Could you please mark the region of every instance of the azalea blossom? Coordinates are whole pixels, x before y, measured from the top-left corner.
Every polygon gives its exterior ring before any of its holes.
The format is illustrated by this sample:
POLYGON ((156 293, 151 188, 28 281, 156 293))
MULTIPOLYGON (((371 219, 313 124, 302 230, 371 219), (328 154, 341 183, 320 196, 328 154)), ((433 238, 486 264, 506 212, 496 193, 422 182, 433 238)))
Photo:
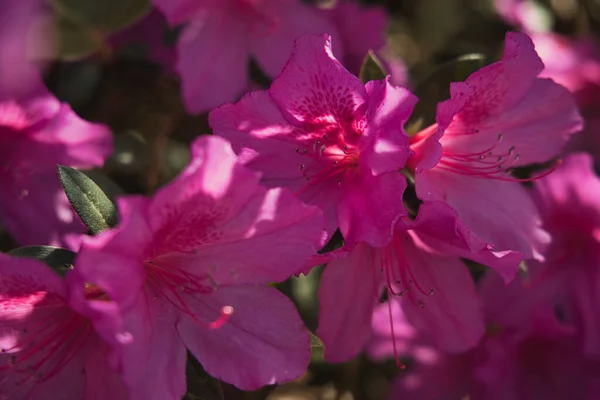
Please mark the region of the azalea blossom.
POLYGON ((106 292, 110 301, 89 301, 82 311, 92 318, 98 330, 112 346, 125 382, 133 398, 156 399, 180 399, 185 393, 186 348, 195 356, 209 374, 246 390, 255 390, 261 386, 295 379, 305 371, 310 357, 309 335, 290 300, 265 283, 284 280, 297 271, 324 243, 324 231, 321 211, 314 207, 305 206, 290 193, 282 189, 267 189, 259 185, 260 176, 240 165, 226 140, 205 135, 192 143, 192 161, 176 180, 157 191, 153 198, 138 196, 123 197, 118 200, 121 221, 116 228, 85 239, 68 279, 75 299, 81 298, 86 284, 92 284, 106 292))
MULTIPOLYGON (((59 276, 39 261, 0 254, 0 399, 23 400, 31 399, 52 400, 58 397, 65 400, 96 399, 128 399, 127 392, 118 374, 109 367, 108 346, 95 332, 90 320, 74 311, 68 304, 65 284, 59 276)), ((84 295, 91 298, 101 298, 102 294, 89 287, 84 295)))
POLYGON ((407 214, 401 200, 407 179, 399 172, 410 153, 403 125, 410 115, 416 99, 408 90, 391 85, 388 79, 368 82, 365 86, 333 57, 330 35, 304 35, 297 39, 291 58, 280 76, 274 80, 268 91, 259 91, 248 94, 238 103, 221 106, 209 113, 209 122, 215 134, 229 139, 245 165, 262 173, 262 181, 270 187, 285 187, 291 189, 301 200, 320 207, 324 210, 328 233, 332 235, 338 227, 349 245, 362 241, 374 246, 382 246, 391 241, 394 223, 407 214))
POLYGON ((274 78, 280 73, 291 53, 294 39, 304 33, 330 33, 336 36, 334 27, 318 10, 307 5, 298 0, 203 0, 199 1, 179 0, 153 0, 154 4, 163 12, 171 26, 187 23, 177 44, 177 61, 176 68, 181 77, 184 101, 189 111, 195 113, 205 112, 216 106, 239 98, 248 84, 248 63, 252 58, 267 76, 274 78))
POLYGON ((35 91, 41 83, 41 79, 39 75, 39 68, 46 52, 52 47, 52 43, 48 40, 48 24, 44 23, 44 2, 40 0, 4 0, 2 6, 2 13, 0 17, 0 65, 0 101, 10 98, 23 96, 35 91))
POLYGON ((538 77, 544 67, 527 35, 509 32, 506 36, 505 50, 501 61, 478 70, 464 82, 451 84, 451 98, 438 106, 437 124, 423 130, 411 138, 411 148, 415 154, 408 162, 409 168, 415 171, 416 194, 425 201, 445 201, 457 211, 460 217, 475 234, 487 242, 495 245, 495 251, 514 250, 522 253, 524 257, 542 259, 542 253, 550 238, 541 226, 541 219, 526 189, 519 184, 520 180, 510 175, 512 168, 548 161, 559 154, 571 135, 581 129, 582 121, 573 98, 565 88, 548 79, 538 77))
MULTIPOLYGON (((325 345, 325 359, 334 362, 346 361, 357 355, 364 346, 371 332, 370 320, 375 307, 384 292, 388 299, 399 303, 411 324, 432 336, 437 345, 450 352, 460 352, 476 346, 484 332, 482 307, 473 282, 465 265, 460 261, 459 257, 467 257, 495 268, 508 280, 513 278, 520 261, 518 254, 506 253, 499 258, 488 250, 489 245, 472 236, 451 208, 442 202, 425 202, 420 206, 419 213, 415 221, 399 223, 392 241, 385 247, 375 248, 363 243, 357 244, 347 257, 329 262, 324 270, 319 290, 320 310, 317 334, 325 345)), ((395 323, 391 309, 388 322, 395 323)))
POLYGON ((552 174, 534 183, 535 199, 539 207, 544 223, 544 228, 550 232, 553 238, 553 244, 547 250, 545 263, 532 265, 540 280, 561 282, 560 292, 555 299, 555 304, 565 318, 577 328, 583 350, 587 355, 596 359, 600 357, 600 317, 596 311, 600 296, 600 235, 600 180, 594 173, 591 156, 581 153, 567 156, 562 166, 552 174))
POLYGON ((486 333, 478 347, 460 354, 449 354, 435 344, 427 334, 411 325, 397 302, 391 304, 394 315, 394 332, 390 326, 388 315, 390 306, 384 304, 378 307, 373 317, 373 335, 368 347, 370 354, 377 359, 391 356, 393 348, 401 349, 412 361, 409 368, 399 376, 390 394, 389 399, 415 398, 436 400, 449 399, 461 400, 467 397, 474 400, 505 399, 563 399, 567 398, 594 399, 599 394, 596 382, 600 373, 598 365, 587 361, 580 353, 576 332, 573 326, 566 324, 554 313, 550 300, 560 285, 543 285, 517 278, 507 287, 497 274, 491 272, 484 277, 480 290, 485 305, 486 333))
POLYGON ((0 101, 0 221, 21 245, 41 244, 68 246, 73 243, 68 238, 85 233, 86 229, 70 206, 59 181, 56 169, 57 164, 81 168, 100 167, 112 150, 112 136, 105 126, 87 122, 75 114, 67 104, 62 103, 43 87, 39 87, 35 92, 19 99, 13 97, 0 101))

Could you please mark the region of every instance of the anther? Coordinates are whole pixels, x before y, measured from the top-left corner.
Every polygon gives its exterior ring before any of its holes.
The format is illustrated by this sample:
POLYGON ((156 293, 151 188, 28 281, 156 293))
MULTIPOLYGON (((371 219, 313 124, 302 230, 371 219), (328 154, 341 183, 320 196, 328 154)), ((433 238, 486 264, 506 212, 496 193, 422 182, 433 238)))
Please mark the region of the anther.
POLYGON ((425 302, 424 300, 420 300, 419 302, 419 306, 420 308, 424 308, 425 306, 425 302))
POLYGON ((435 290, 434 288, 431 288, 429 292, 429 294, 430 296, 434 294, 435 290))
POLYGON ((302 171, 305 169, 305 165, 304 164, 300 164, 299 168, 301 172, 302 171))

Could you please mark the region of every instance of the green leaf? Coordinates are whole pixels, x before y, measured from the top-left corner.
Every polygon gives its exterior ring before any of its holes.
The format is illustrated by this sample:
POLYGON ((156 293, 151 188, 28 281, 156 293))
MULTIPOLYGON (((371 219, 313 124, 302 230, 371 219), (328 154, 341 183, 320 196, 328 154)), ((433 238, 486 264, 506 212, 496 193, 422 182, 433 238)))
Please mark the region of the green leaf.
POLYGON ((18 257, 23 257, 36 259, 42 261, 59 274, 59 275, 64 276, 66 272, 72 269, 76 253, 70 250, 51 246, 26 246, 18 248, 12 250, 6 253, 18 257))
POLYGON ((71 204, 81 219, 88 229, 90 234, 95 234, 114 226, 118 223, 118 214, 115 206, 105 193, 88 176, 81 172, 69 167, 59 165, 58 168, 59 177, 65 192, 71 204))
POLYGON ((149 0, 49 0, 54 12, 55 27, 58 39, 57 57, 64 60, 70 60, 79 59, 102 49, 105 44, 107 36, 130 25, 145 16, 151 8, 149 0))
POLYGON ((430 125, 435 122, 436 111, 438 103, 447 99, 450 97, 450 83, 463 81, 467 79, 469 75, 489 63, 489 60, 482 54, 475 53, 465 55, 437 66, 427 77, 417 84, 412 92, 417 96, 419 100, 407 124, 407 131, 409 135, 417 133, 421 129, 430 125))
POLYGON ((388 75, 384 68, 379 60, 370 49, 362 64, 360 72, 359 77, 362 83, 365 84, 370 81, 375 80, 379 80, 383 79, 388 75))
POLYGON ((183 400, 223 400, 224 396, 221 383, 218 379, 214 378, 207 373, 190 352, 188 352, 186 370, 187 392, 183 400))

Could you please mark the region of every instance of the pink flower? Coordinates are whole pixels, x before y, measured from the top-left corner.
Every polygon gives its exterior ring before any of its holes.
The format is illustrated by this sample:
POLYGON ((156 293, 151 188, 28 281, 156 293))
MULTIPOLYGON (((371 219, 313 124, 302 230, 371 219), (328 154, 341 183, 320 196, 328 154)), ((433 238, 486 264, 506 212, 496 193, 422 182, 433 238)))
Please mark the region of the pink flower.
POLYGON ((582 153, 568 156, 561 167, 551 175, 535 182, 535 196, 543 218, 545 228, 553 236, 553 241, 546 254, 546 264, 536 266, 541 279, 561 281, 560 293, 555 300, 567 320, 577 327, 583 349, 587 355, 596 358, 600 357, 600 316, 597 311, 597 306, 600 302, 600 181, 593 171, 591 156, 582 153))
POLYGON ((70 206, 59 181, 56 169, 56 164, 85 168, 101 166, 112 149, 112 138, 109 131, 106 127, 88 122, 79 118, 67 104, 61 103, 44 88, 38 88, 36 93, 20 99, 11 98, 0 101, 0 220, 20 244, 44 244, 69 246, 68 235, 85 233, 85 228, 70 206))
POLYGON ((333 27, 317 10, 305 5, 299 0, 154 0, 154 4, 163 12, 171 25, 187 23, 177 45, 178 59, 176 68, 181 77, 184 100, 189 111, 195 113, 205 112, 216 106, 239 98, 248 84, 248 62, 252 57, 267 75, 273 78, 279 74, 291 52, 294 39, 304 33, 333 33, 333 27))
POLYGON ((4 0, 2 4, 2 11, 0 18, 0 101, 17 96, 18 97, 29 94, 32 90, 35 91, 41 83, 41 79, 39 75, 39 68, 43 57, 53 45, 46 39, 50 36, 47 31, 49 27, 43 20, 43 0, 4 0))
POLYGON ((341 62, 351 73, 358 76, 365 57, 370 49, 374 51, 382 62, 389 73, 393 84, 402 85, 406 83, 408 79, 406 68, 401 58, 391 56, 389 50, 385 46, 386 31, 388 23, 387 13, 383 7, 374 6, 368 7, 363 6, 355 0, 339 0, 335 7, 325 8, 323 12, 330 20, 337 30, 343 45, 344 52, 341 62))
MULTIPOLYGON (((320 308, 318 335, 325 343, 325 358, 333 362, 345 361, 355 356, 362 349, 370 334, 370 323, 373 310, 384 290, 391 301, 401 301, 402 308, 411 324, 432 336, 437 345, 450 352, 460 352, 476 346, 484 331, 481 303, 467 269, 458 257, 467 257, 498 269, 509 280, 515 273, 521 257, 514 254, 507 254, 498 258, 487 250, 487 245, 473 237, 463 224, 458 220, 455 212, 442 202, 425 202, 420 207, 417 219, 413 222, 399 223, 393 241, 384 248, 375 248, 361 242, 353 249, 348 257, 332 261, 325 267, 319 291, 320 308)), ((394 318, 390 309, 389 319, 394 318)))
POLYGON ((413 361, 407 371, 401 374, 389 398, 442 399, 462 399, 467 397, 474 400, 505 399, 563 399, 567 398, 594 399, 600 394, 596 383, 600 370, 597 365, 586 361, 578 350, 578 345, 574 329, 559 320, 548 304, 559 285, 539 285, 535 282, 526 286, 521 279, 517 279, 508 286, 494 273, 488 273, 481 285, 481 293, 484 299, 487 330, 485 337, 477 348, 461 354, 448 354, 433 344, 429 338, 409 325, 399 306, 392 304, 394 316, 401 324, 395 323, 394 336, 387 318, 388 310, 386 305, 380 306, 373 317, 373 329, 375 333, 369 346, 372 355, 379 359, 386 351, 390 355, 390 343, 403 350, 413 361))
MULTIPOLYGON (((66 298, 66 288, 61 278, 39 261, 0 254, 0 399, 22 400, 29 399, 50 400, 59 397, 66 400, 95 399, 127 399, 127 393, 118 375, 110 369, 107 357, 108 346, 100 338, 93 328, 90 320, 79 314, 68 306, 66 298)), ((87 289, 86 296, 93 297, 99 295, 92 289, 87 289)))
POLYGON ((331 236, 338 226, 349 246, 362 240, 374 246, 383 246, 391 240, 394 223, 407 213, 400 200, 407 181, 399 172, 409 155, 408 139, 403 129, 404 123, 408 118, 417 99, 408 91, 391 85, 388 80, 372 81, 364 85, 333 57, 329 35, 304 35, 297 39, 292 56, 281 75, 273 82, 269 90, 250 93, 236 104, 228 104, 211 111, 209 121, 214 133, 231 140, 234 148, 246 165, 261 172, 263 181, 271 187, 285 187, 294 191, 299 198, 324 210, 328 232, 331 236))
POLYGON ((558 155, 570 135, 581 129, 582 121, 572 97, 566 89, 550 80, 537 78, 544 67, 533 47, 531 40, 523 33, 507 33, 503 59, 474 73, 463 83, 452 83, 451 88, 451 99, 438 105, 438 124, 423 130, 411 139, 411 149, 416 153, 409 161, 409 167, 416 171, 415 181, 417 194, 421 199, 429 201, 445 201, 457 211, 460 217, 477 236, 495 246, 495 250, 512 250, 521 252, 525 258, 543 259, 541 254, 550 237, 541 227, 541 219, 525 188, 519 185, 520 180, 510 176, 511 168, 546 161, 558 155))
POLYGON ((136 196, 121 198, 118 202, 122 220, 117 228, 85 241, 75 263, 77 268, 68 277, 76 299, 81 297, 84 283, 91 282, 106 291, 111 301, 89 301, 85 310, 105 339, 113 345, 125 382, 134 398, 179 399, 185 394, 186 347, 195 356, 209 374, 247 390, 296 378, 304 372, 310 357, 309 335, 290 300, 277 290, 263 284, 273 281, 282 281, 298 270, 322 246, 324 238, 322 214, 317 208, 302 205, 292 194, 280 189, 267 189, 259 186, 259 176, 240 165, 228 143, 220 138, 203 136, 192 145, 192 161, 175 181, 159 190, 152 199, 136 196))

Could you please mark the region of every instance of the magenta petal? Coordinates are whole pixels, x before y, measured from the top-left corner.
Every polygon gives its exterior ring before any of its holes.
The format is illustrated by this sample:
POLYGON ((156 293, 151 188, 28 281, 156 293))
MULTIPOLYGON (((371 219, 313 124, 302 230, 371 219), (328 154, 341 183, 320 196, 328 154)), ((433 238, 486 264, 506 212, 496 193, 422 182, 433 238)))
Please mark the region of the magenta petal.
POLYGON ((433 293, 421 301, 411 301, 410 293, 401 304, 407 318, 415 327, 431 336, 439 346, 449 352, 461 352, 476 346, 484 333, 483 307, 481 300, 476 292, 474 283, 465 265, 457 258, 435 255, 419 249, 418 244, 409 240, 403 242, 403 250, 414 281, 420 285, 422 289, 426 291, 434 289, 433 293))
POLYGON ((284 117, 294 124, 307 123, 314 123, 323 124, 327 122, 332 122, 342 126, 360 116, 365 110, 358 110, 365 102, 367 97, 365 89, 359 79, 348 72, 333 56, 331 46, 331 39, 329 35, 303 35, 296 39, 294 50, 291 57, 280 76, 274 80, 269 90, 270 95, 284 113, 284 117))
POLYGON ((316 160, 302 155, 295 150, 299 145, 293 137, 293 133, 297 128, 287 122, 283 117, 281 112, 266 91, 256 91, 246 94, 237 104, 226 104, 211 111, 209 115, 209 122, 215 134, 223 137, 231 142, 233 150, 239 155, 241 161, 247 166, 262 173, 262 182, 270 187, 284 186, 293 190, 299 190, 306 185, 306 180, 298 166, 304 164, 309 168, 307 164, 313 162, 317 164, 316 160))
POLYGON ((176 318, 173 308, 161 301, 156 301, 150 293, 146 293, 138 298, 138 302, 128 310, 122 312, 124 330, 131 339, 127 342, 115 348, 115 353, 123 379, 130 392, 131 398, 148 399, 180 399, 186 392, 185 368, 186 364, 186 349, 180 338, 176 328, 176 318))
POLYGON ((325 236, 321 211, 316 207, 306 206, 285 189, 267 189, 258 185, 258 175, 248 170, 238 162, 228 142, 219 137, 202 137, 193 143, 193 156, 190 164, 173 183, 163 188, 157 193, 148 213, 156 244, 152 251, 154 255, 168 258, 195 272, 209 273, 216 284, 228 284, 261 283, 283 280, 305 267, 305 263, 324 245, 325 236))
POLYGON ((324 358, 332 362, 343 362, 355 357, 363 348, 370 334, 370 324, 373 308, 377 302, 381 288, 377 260, 377 250, 360 242, 352 251, 347 258, 333 261, 326 266, 323 274, 319 291, 320 308, 318 334, 325 346, 324 358))
POLYGON ((512 250, 521 253, 525 259, 532 258, 543 259, 542 254, 550 239, 546 231, 541 228, 541 219, 529 195, 524 188, 517 183, 475 178, 433 169, 425 171, 418 175, 417 195, 424 200, 437 201, 445 201, 457 211, 460 218, 476 236, 494 245, 493 251, 512 250))
POLYGON ((300 1, 269 1, 264 3, 264 13, 272 16, 275 21, 272 30, 266 35, 254 38, 251 42, 252 48, 251 52, 266 75, 273 78, 279 75, 292 53, 294 41, 303 34, 317 34, 330 33, 334 38, 334 51, 336 55, 341 52, 340 45, 337 41, 335 27, 323 16, 318 13, 316 9, 305 4, 300 1))
POLYGON ((214 107, 227 102, 235 100, 242 94, 247 84, 248 41, 243 24, 237 23, 226 7, 218 7, 211 13, 206 13, 190 22, 185 28, 178 42, 177 47, 178 58, 176 68, 182 79, 182 85, 183 95, 187 109, 193 113, 207 112, 214 107))
POLYGON ((407 215, 406 209, 400 200, 406 187, 406 178, 398 170, 377 176, 371 175, 370 171, 365 171, 365 173, 358 175, 348 184, 342 185, 342 192, 338 212, 338 218, 341 232, 346 243, 350 247, 359 242, 365 242, 374 247, 382 247, 391 241, 395 224, 399 218, 407 215))
POLYGON ((177 327, 180 337, 209 374, 215 377, 245 390, 255 390, 265 385, 286 382, 297 378, 305 372, 310 358, 310 347, 309 334, 298 315, 293 303, 275 288, 258 286, 238 286, 234 287, 223 287, 209 295, 199 295, 188 301, 195 318, 181 313, 177 327), (219 319, 223 307, 233 307, 233 312, 221 327, 209 328, 205 324, 219 319))
MULTIPOLYGON (((385 80, 368 82, 365 87, 368 97, 369 108, 367 112, 368 128, 365 132, 363 141, 370 142, 363 157, 366 164, 375 176, 403 168, 410 153, 408 138, 402 127, 410 116, 413 108, 417 101, 416 97, 406 89, 392 86, 388 76, 385 80)), ((361 147, 365 146, 361 142, 361 147)))
POLYGON ((74 274, 80 279, 81 283, 86 282, 92 283, 98 286, 108 293, 111 299, 126 304, 133 303, 138 296, 145 279, 145 275, 142 264, 144 252, 150 243, 150 228, 142 217, 148 208, 148 200, 140 196, 132 196, 132 197, 119 199, 118 206, 120 213, 120 223, 116 229, 105 231, 96 236, 85 238, 75 261, 76 268, 74 274), (126 237, 128 240, 118 240, 126 237))
POLYGON ((367 345, 366 351, 370 357, 377 360, 408 354, 419 340, 419 333, 406 318, 401 306, 402 300, 391 299, 391 301, 378 305, 373 312, 372 323, 372 333, 367 345))

